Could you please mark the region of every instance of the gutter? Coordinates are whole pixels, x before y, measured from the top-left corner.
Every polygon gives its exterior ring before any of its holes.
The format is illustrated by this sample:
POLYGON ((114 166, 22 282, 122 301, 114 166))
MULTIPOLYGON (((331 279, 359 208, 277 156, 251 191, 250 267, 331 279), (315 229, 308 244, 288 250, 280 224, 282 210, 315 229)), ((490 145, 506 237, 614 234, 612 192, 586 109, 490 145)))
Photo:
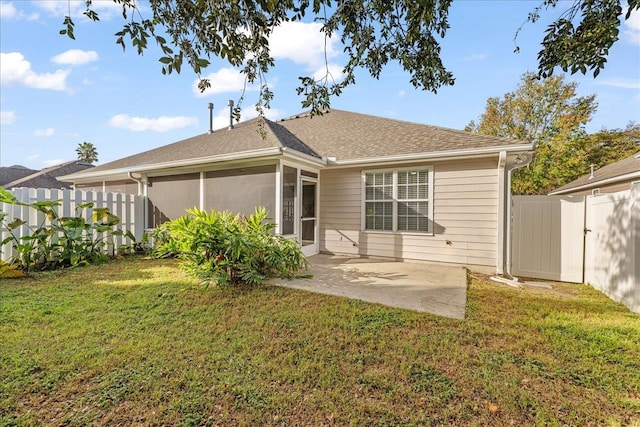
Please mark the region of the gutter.
POLYGON ((194 166, 202 164, 228 161, 249 159, 257 157, 263 157, 282 154, 281 147, 270 148, 233 153, 221 155, 211 156, 158 163, 104 171, 94 171, 81 174, 71 174, 60 178, 71 181, 79 178, 83 179, 87 178, 111 176, 112 175, 147 172, 159 169, 175 168, 187 166, 194 166))
POLYGON ((457 158, 465 158, 465 159, 482 156, 494 155, 503 152, 511 153, 516 152, 527 152, 535 149, 534 144, 524 144, 520 143, 506 146, 459 150, 450 150, 438 152, 420 153, 405 154, 392 156, 362 158, 358 159, 336 160, 328 157, 327 166, 336 167, 345 167, 376 163, 406 162, 426 160, 449 160, 457 158))
POLYGON ((565 189, 561 189, 550 192, 549 195, 561 195, 577 191, 581 191, 590 189, 595 188, 601 185, 605 185, 622 181, 629 179, 640 178, 640 171, 637 171, 614 177, 591 182, 574 187, 565 189))
POLYGON ((323 159, 304 153, 298 151, 294 149, 287 147, 280 147, 279 149, 282 154, 286 157, 292 158, 301 161, 305 161, 312 164, 316 166, 323 166, 323 167, 327 166, 327 160, 323 159))

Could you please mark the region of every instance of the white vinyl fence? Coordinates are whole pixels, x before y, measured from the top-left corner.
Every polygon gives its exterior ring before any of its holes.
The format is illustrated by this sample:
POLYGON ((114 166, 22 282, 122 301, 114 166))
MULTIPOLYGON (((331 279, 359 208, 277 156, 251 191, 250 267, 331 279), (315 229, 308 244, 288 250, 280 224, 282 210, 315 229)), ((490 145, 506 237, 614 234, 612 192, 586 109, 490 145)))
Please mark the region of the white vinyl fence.
MULTIPOLYGON (((83 209, 77 213, 76 206, 84 203, 93 202, 95 208, 108 208, 110 212, 120 218, 119 224, 114 228, 123 232, 130 231, 136 238, 136 242, 141 240, 144 230, 144 197, 140 196, 121 193, 98 192, 74 190, 21 188, 10 191, 20 202, 30 203, 41 201, 60 201, 60 205, 55 208, 59 217, 71 217, 81 215, 88 223, 92 223, 93 209, 83 209)), ((37 227, 46 219, 44 214, 31 207, 10 204, 0 203, 0 211, 9 215, 4 221, 6 225, 15 219, 21 219, 27 223, 13 230, 14 235, 19 238, 30 234, 30 227, 37 227)), ((12 246, 9 242, 0 248, 2 261, 9 261, 14 254, 12 246)), ((116 248, 125 243, 125 237, 114 236, 116 248)), ((9 236, 8 231, 4 229, 0 231, 0 242, 9 236)))
POLYGON ((588 283, 613 299, 624 304, 635 312, 640 312, 640 189, 637 185, 630 190, 615 193, 583 196, 514 196, 513 201, 513 224, 512 271, 515 276, 574 282, 588 283))

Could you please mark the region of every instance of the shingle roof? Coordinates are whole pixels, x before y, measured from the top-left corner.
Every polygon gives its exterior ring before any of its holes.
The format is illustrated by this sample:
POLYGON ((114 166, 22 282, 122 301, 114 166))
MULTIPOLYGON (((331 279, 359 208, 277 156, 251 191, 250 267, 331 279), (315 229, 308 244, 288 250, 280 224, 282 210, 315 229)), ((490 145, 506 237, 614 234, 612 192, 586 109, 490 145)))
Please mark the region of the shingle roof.
POLYGON ((36 170, 26 168, 26 167, 18 165, 14 165, 7 167, 0 167, 0 186, 5 186, 6 184, 37 172, 36 170))
POLYGON ((298 115, 278 122, 322 156, 334 157, 338 160, 351 160, 410 154, 427 153, 514 145, 522 142, 510 139, 494 137, 445 128, 338 110, 331 110, 320 116, 311 117, 307 114, 298 115))
POLYGON ((7 188, 23 187, 34 188, 71 188, 71 184, 63 182, 57 180, 57 177, 79 172, 94 166, 77 160, 74 160, 37 171, 32 171, 33 173, 19 178, 7 183, 3 186, 7 188))
POLYGON ((603 167, 594 171, 594 178, 589 179, 590 174, 585 175, 551 192, 550 194, 566 193, 570 190, 574 190, 581 187, 592 187, 603 181, 621 177, 621 181, 623 176, 636 172, 640 172, 640 152, 627 158, 612 164, 603 167))
POLYGON ((92 175, 99 172, 124 169, 170 162, 246 152, 263 149, 285 147, 316 157, 334 157, 338 160, 381 158, 385 156, 504 146, 517 144, 521 141, 480 135, 467 132, 337 110, 329 110, 319 117, 302 114, 274 122, 265 118, 264 137, 258 132, 258 118, 238 124, 231 130, 223 129, 190 138, 98 166, 91 171, 92 175))
POLYGON ((115 169, 120 169, 153 164, 221 155, 271 148, 287 147, 312 156, 319 157, 316 153, 290 133, 286 128, 269 120, 264 119, 264 137, 260 134, 258 126, 260 119, 254 119, 235 125, 232 130, 222 129, 200 135, 104 164, 93 169, 91 173, 115 169))

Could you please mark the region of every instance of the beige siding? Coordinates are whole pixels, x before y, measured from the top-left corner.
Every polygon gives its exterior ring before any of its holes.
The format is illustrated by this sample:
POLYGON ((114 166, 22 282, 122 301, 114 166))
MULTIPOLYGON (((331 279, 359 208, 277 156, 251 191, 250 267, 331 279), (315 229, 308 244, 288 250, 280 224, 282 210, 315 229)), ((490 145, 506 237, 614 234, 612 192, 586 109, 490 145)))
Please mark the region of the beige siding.
POLYGON ((483 159, 481 160, 429 163, 422 164, 434 167, 434 234, 367 232, 361 231, 361 177, 362 169, 347 169, 323 170, 321 174, 320 197, 320 250, 325 252, 457 263, 471 265, 496 266, 498 194, 498 182, 497 159, 483 159))
POLYGON ((631 187, 631 185, 634 180, 628 180, 624 181, 607 185, 603 185, 591 188, 587 190, 578 191, 566 193, 573 195, 592 195, 593 189, 598 189, 601 194, 607 194, 612 193, 629 190, 631 187))

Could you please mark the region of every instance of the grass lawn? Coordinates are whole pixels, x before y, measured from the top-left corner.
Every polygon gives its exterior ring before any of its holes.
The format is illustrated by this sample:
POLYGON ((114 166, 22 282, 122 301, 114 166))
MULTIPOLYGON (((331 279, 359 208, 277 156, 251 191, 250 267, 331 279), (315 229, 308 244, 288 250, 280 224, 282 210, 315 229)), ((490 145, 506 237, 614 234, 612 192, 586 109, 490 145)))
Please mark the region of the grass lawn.
POLYGON ((554 290, 508 288, 474 277, 470 279, 466 320, 462 321, 334 297, 269 286, 235 289, 200 286, 184 276, 172 260, 129 259, 0 283, 0 425, 476 425, 640 425, 640 318, 587 286, 556 284, 554 290))

